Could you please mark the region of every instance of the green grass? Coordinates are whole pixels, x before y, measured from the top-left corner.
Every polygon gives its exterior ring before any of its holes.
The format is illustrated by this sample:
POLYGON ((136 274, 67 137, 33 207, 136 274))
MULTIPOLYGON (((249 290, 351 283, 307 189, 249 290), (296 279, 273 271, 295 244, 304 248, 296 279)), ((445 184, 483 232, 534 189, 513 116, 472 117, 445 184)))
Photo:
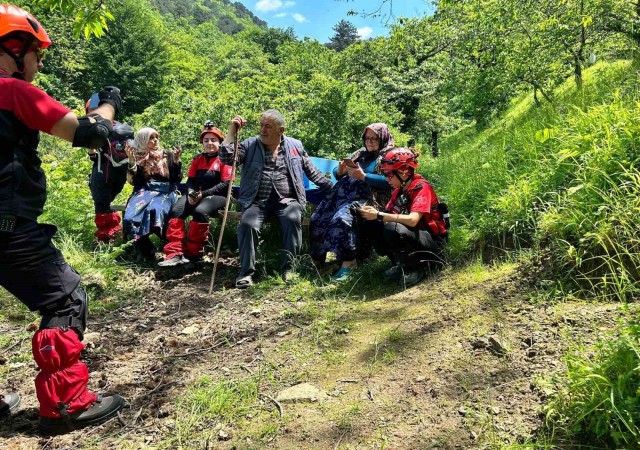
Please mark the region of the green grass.
MULTIPOLYGON (((448 254, 453 262, 484 261, 519 254, 523 274, 534 283, 532 301, 549 303, 583 298, 626 302, 640 297, 640 239, 636 225, 640 216, 640 89, 638 83, 638 66, 629 60, 612 63, 599 63, 584 72, 584 89, 578 90, 570 79, 554 92, 555 104, 537 107, 530 96, 514 101, 509 111, 483 131, 468 127, 445 139, 440 158, 423 157, 421 170, 433 183, 438 195, 449 203, 453 224, 448 254)), ((631 320, 619 328, 618 335, 594 348, 577 348, 567 356, 567 371, 548 381, 547 390, 552 397, 546 408, 548 426, 534 440, 512 448, 551 448, 558 442, 627 448, 640 446, 640 365, 637 321, 631 320)))
POLYGON ((509 251, 533 248, 537 257, 551 256, 546 275, 540 278, 561 285, 560 291, 627 300, 639 294, 640 240, 635 230, 639 207, 640 178, 638 174, 640 139, 640 94, 636 80, 637 67, 628 60, 612 63, 600 63, 584 72, 584 89, 578 90, 570 79, 555 92, 556 104, 537 107, 529 96, 514 104, 504 116, 485 130, 464 129, 446 140, 440 158, 426 157, 421 169, 434 184, 439 195, 449 203, 453 221, 449 253, 453 262, 466 261, 478 253, 485 259, 506 255, 509 251))
POLYGON ((636 320, 637 309, 624 324, 621 337, 600 341, 593 350, 577 347, 566 356, 567 371, 555 379, 551 380, 548 389, 551 395, 551 401, 544 407, 549 427, 560 430, 566 435, 585 442, 599 442, 603 445, 613 445, 617 448, 628 448, 640 446, 640 323, 636 320))
MULTIPOLYGON (((202 444, 211 441, 217 441, 217 433, 226 426, 242 421, 256 408, 259 398, 260 381, 257 377, 253 377, 240 380, 215 380, 209 377, 203 377, 187 390, 182 401, 178 402, 175 425, 176 431, 175 437, 168 443, 169 447, 174 444, 184 448, 202 448, 202 444)), ((265 436, 272 434, 275 424, 271 424, 268 429, 263 427, 261 434, 265 436)))

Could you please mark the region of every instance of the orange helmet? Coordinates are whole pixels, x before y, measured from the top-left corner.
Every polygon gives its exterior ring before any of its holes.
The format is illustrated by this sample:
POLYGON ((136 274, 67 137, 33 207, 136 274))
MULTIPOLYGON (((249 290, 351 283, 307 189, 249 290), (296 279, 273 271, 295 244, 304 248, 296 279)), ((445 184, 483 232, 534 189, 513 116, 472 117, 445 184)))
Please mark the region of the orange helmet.
POLYGON ((31 14, 19 7, 7 4, 0 4, 0 41, 14 37, 9 35, 16 34, 25 33, 33 37, 32 42, 37 41, 39 48, 45 48, 51 45, 51 41, 46 31, 36 19, 31 14))
POLYGON ((24 70, 24 58, 34 43, 39 49, 43 49, 51 45, 51 41, 47 35, 46 31, 34 17, 29 13, 21 8, 7 4, 0 4, 0 52, 6 53, 15 61, 18 71, 13 75, 21 77, 24 70))
POLYGON ((202 144, 204 136, 204 135, 208 133, 211 133, 217 136, 221 142, 225 139, 224 135, 220 129, 214 126, 212 122, 209 121, 205 122, 204 127, 200 135, 199 139, 202 144))

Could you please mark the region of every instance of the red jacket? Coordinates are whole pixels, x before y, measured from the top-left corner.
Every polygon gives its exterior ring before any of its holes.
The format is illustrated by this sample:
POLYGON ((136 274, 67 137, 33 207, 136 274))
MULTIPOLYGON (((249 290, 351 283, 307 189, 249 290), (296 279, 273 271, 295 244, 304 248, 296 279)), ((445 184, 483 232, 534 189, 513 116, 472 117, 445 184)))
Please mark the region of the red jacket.
POLYGON ((433 189, 426 179, 419 174, 415 174, 406 190, 399 188, 394 190, 385 210, 397 214, 408 214, 412 212, 419 212, 423 215, 415 228, 423 230, 428 230, 435 236, 443 236, 447 234, 445 223, 438 209, 439 201, 433 189))

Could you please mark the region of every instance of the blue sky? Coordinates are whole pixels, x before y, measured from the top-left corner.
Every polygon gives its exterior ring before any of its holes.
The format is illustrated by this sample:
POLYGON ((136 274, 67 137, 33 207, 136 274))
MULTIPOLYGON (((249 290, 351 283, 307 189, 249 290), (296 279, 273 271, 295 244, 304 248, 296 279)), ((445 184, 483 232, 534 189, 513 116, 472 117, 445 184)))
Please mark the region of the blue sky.
MULTIPOLYGON (((433 11, 427 0, 399 0, 383 2, 382 0, 240 0, 244 5, 271 27, 285 28, 292 27, 300 39, 306 36, 316 39, 324 44, 334 35, 333 26, 342 19, 348 20, 357 27, 362 38, 366 38, 387 35, 389 30, 385 25, 389 16, 389 2, 393 5, 393 16, 398 17, 421 17, 433 11), (381 16, 376 18, 357 16, 348 16, 347 12, 352 9, 360 12, 371 13, 377 10, 382 5, 381 16)), ((391 19, 389 25, 395 20, 391 19)))

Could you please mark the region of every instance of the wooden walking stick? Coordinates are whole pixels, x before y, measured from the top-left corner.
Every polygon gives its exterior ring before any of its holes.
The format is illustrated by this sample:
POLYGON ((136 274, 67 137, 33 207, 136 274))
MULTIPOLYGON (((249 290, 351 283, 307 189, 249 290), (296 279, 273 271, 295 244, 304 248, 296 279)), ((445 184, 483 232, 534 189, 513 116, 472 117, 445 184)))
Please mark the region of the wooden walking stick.
POLYGON ((208 293, 212 294, 218 264, 222 241, 224 231, 228 215, 233 185, 235 179, 238 154, 239 138, 239 125, 237 125, 235 134, 234 152, 231 175, 231 179, 229 184, 224 212, 215 257, 210 285, 208 293))

